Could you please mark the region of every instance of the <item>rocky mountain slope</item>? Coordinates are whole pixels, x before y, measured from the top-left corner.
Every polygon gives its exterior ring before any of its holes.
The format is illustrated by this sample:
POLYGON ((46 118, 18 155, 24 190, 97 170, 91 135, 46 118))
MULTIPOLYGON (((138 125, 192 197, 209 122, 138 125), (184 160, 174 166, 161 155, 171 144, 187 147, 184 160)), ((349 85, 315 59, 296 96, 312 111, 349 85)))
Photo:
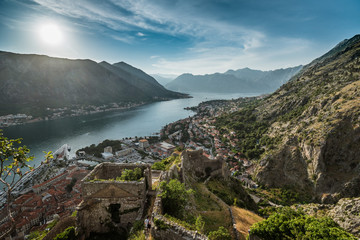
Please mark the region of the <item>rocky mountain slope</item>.
POLYGON ((359 215, 360 209, 360 197, 356 198, 345 198, 341 199, 335 204, 313 204, 301 205, 301 208, 308 214, 320 217, 326 216, 330 217, 344 229, 357 237, 360 237, 360 219, 359 215))
MULTIPOLYGON (((303 68, 301 72, 268 97, 243 111, 229 115, 230 119, 217 125, 221 131, 230 131, 233 127, 229 122, 238 120, 245 116, 252 116, 252 121, 261 125, 261 126, 249 132, 247 136, 255 136, 254 143, 246 145, 241 142, 243 151, 255 151, 254 157, 257 167, 254 175, 259 182, 265 185, 273 187, 286 187, 306 193, 323 202, 334 202, 343 197, 354 197, 360 195, 360 58, 360 34, 342 42, 328 53, 303 68)), ((234 129, 239 133, 239 129, 234 129)))
POLYGON ((153 78, 140 70, 124 63, 118 63, 113 65, 103 62, 99 64, 90 60, 71 60, 38 55, 33 55, 17 54, 6 52, 0 52, 0 97, 1 107, 0 111, 4 113, 29 108, 33 108, 60 107, 74 105, 99 105, 108 103, 135 102, 144 102, 184 97, 184 95, 167 90, 162 86, 153 78))
POLYGON ((292 68, 273 70, 275 71, 266 71, 254 70, 247 68, 236 70, 229 70, 224 73, 219 73, 203 75, 182 74, 171 82, 166 85, 167 88, 177 91, 190 92, 203 92, 226 93, 268 93, 274 91, 279 87, 286 82, 300 70, 303 66, 298 66, 292 68))

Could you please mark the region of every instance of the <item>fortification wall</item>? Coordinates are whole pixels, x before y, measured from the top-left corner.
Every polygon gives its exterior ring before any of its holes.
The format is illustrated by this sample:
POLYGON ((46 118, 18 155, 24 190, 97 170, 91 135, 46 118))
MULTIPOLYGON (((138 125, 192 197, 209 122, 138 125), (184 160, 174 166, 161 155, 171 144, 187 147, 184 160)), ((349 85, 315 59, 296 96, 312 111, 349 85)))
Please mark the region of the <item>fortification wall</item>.
POLYGON ((141 218, 143 213, 147 192, 151 187, 151 165, 147 164, 125 164, 103 163, 99 165, 83 179, 81 184, 84 200, 77 208, 78 212, 77 219, 80 234, 87 238, 92 232, 97 233, 105 233, 113 231, 126 233, 130 228, 133 222, 141 218), (121 172, 125 169, 133 169, 138 167, 143 170, 144 178, 139 181, 116 181, 115 178, 121 176, 121 172))
MULTIPOLYGON (((154 204, 152 215, 153 226, 151 229, 151 234, 155 239, 166 240, 209 240, 206 236, 195 231, 189 230, 180 225, 176 223, 171 221, 164 216, 163 215, 163 209, 161 199, 162 198, 158 195, 162 192, 159 191, 156 197, 154 204)), ((161 181, 166 181, 170 180, 169 176, 171 176, 171 170, 162 173, 159 177, 161 181)))
POLYGON ((203 155, 203 150, 201 149, 200 149, 192 151, 193 150, 185 150, 182 154, 182 163, 183 175, 190 174, 196 177, 200 178, 204 177, 208 175, 212 172, 222 169, 223 165, 223 160, 221 159, 210 159, 203 155))
POLYGON ((132 195, 141 197, 146 195, 146 185, 145 180, 141 180, 143 181, 128 181, 124 182, 112 181, 103 181, 87 182, 83 182, 81 186, 82 188, 83 197, 86 198, 103 198, 98 194, 94 194, 106 188, 108 188, 115 189, 111 191, 102 193, 100 194, 104 194, 109 195, 109 196, 114 195, 116 190, 117 189, 121 189, 120 192, 124 194, 124 198, 125 197, 132 195))

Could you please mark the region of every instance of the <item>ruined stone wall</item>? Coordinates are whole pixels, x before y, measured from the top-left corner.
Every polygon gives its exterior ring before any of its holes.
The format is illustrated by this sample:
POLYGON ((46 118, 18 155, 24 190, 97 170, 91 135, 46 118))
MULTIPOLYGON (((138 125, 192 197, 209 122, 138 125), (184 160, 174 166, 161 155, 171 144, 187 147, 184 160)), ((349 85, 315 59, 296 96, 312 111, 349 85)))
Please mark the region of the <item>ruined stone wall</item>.
POLYGON ((91 180, 98 179, 116 179, 116 178, 121 176, 123 170, 126 169, 130 169, 132 170, 136 168, 139 168, 143 170, 144 177, 146 181, 147 189, 151 189, 152 185, 151 166, 151 164, 125 164, 111 163, 107 162, 107 163, 100 164, 95 167, 82 181, 84 183, 91 180))
POLYGON ((126 164, 104 163, 99 165, 83 179, 81 184, 84 200, 77 208, 78 212, 77 219, 80 234, 87 238, 92 232, 97 233, 105 233, 113 231, 126 233, 134 222, 135 220, 139 220, 142 216, 144 209, 145 202, 148 189, 151 189, 151 165, 147 164, 126 164), (115 178, 121 176, 121 172, 125 169, 133 169, 137 167, 141 168, 143 171, 144 178, 138 181, 116 181, 115 178))
POLYGON ((210 159, 203 155, 203 149, 193 151, 189 150, 185 150, 182 154, 182 165, 184 177, 187 173, 189 173, 198 178, 204 177, 214 171, 221 170, 223 166, 222 167, 223 163, 222 159, 210 159))
POLYGON ((91 199, 87 201, 82 202, 78 207, 78 214, 77 216, 80 229, 81 227, 81 232, 85 234, 87 238, 91 232, 102 233, 113 231, 113 230, 126 232, 134 221, 140 216, 142 215, 142 199, 132 198, 125 198, 117 199, 119 198, 95 199, 91 199), (116 207, 120 207, 117 209, 116 207))
MULTIPOLYGON (((146 193, 146 189, 145 180, 141 180, 143 181, 127 181, 123 182, 113 181, 105 181, 87 182, 83 182, 82 185, 82 189, 83 197, 86 198, 101 198, 103 197, 99 194, 94 194, 106 188, 109 188, 114 189, 118 188, 124 191, 125 196, 132 194, 136 196, 144 196, 146 193)), ((104 194, 108 195, 115 194, 115 190, 111 190, 113 191, 111 193, 109 189, 109 192, 104 191, 104 192, 100 194, 104 194)))
MULTIPOLYGON (((191 239, 200 240, 209 240, 206 236, 199 233, 195 231, 189 230, 183 227, 178 224, 167 219, 163 214, 163 209, 161 199, 162 198, 158 195, 162 192, 159 191, 157 195, 155 200, 152 215, 153 228, 152 226, 151 231, 152 236, 156 239, 163 240, 193 240, 191 239), (160 222, 162 227, 156 225, 157 222, 160 222)), ((171 176, 171 168, 170 170, 162 173, 159 178, 162 181, 166 181, 170 180, 169 176, 171 176)))

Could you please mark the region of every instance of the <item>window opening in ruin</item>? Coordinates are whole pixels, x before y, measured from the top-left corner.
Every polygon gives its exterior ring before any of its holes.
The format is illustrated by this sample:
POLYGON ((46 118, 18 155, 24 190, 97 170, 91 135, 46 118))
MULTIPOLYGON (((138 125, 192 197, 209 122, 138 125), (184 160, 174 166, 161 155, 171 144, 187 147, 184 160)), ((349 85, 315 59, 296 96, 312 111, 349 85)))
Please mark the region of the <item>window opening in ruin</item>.
POLYGON ((120 209, 121 205, 119 204, 110 204, 109 207, 109 211, 111 215, 111 220, 116 223, 120 223, 120 209))

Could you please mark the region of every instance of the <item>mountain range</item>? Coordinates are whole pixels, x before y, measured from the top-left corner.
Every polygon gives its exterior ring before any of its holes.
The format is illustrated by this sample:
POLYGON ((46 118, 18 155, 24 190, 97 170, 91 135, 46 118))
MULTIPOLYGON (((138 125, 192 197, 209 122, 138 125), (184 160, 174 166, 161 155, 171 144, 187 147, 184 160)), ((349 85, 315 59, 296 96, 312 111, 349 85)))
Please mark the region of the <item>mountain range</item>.
POLYGON ((295 67, 270 71, 263 71, 246 68, 235 70, 229 70, 224 73, 218 73, 202 75, 194 75, 187 73, 181 75, 169 83, 165 85, 168 88, 175 91, 188 92, 200 92, 223 93, 270 93, 274 91, 283 84, 285 83, 293 76, 301 70, 302 66, 295 67))
POLYGON ((60 107, 76 105, 97 105, 113 103, 134 102, 147 102, 187 97, 187 95, 167 90, 152 77, 148 75, 141 70, 133 67, 123 62, 112 64, 105 62, 97 63, 91 60, 73 60, 30 54, 18 54, 0 51, 0 113, 5 113, 30 112, 36 108, 37 110, 50 107, 60 107))

